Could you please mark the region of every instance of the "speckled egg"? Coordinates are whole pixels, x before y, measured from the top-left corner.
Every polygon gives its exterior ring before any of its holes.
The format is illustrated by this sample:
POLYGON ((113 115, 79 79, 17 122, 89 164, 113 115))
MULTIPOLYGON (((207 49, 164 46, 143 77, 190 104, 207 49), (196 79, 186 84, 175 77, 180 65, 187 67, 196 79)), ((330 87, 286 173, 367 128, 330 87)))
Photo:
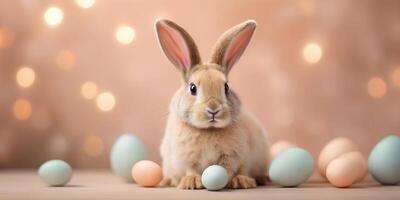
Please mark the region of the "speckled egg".
POLYGON ((221 166, 217 165, 213 165, 208 167, 203 171, 201 178, 202 183, 204 187, 208 190, 213 190, 211 191, 219 190, 223 189, 227 184, 229 179, 228 173, 227 173, 226 169, 221 166))
POLYGON ((368 160, 368 169, 370 173, 376 180, 382 184, 387 185, 392 185, 400 183, 400 137, 395 135, 390 135, 381 140, 373 149, 370 154, 368 160))
POLYGON ((48 185, 53 186, 62 186, 68 183, 70 180, 72 176, 72 169, 68 163, 62 160, 50 160, 41 165, 38 171, 38 174, 41 179, 48 185))
POLYGON ((272 162, 269 169, 269 177, 273 183, 286 187, 294 187, 299 185, 308 180, 308 178, 312 175, 313 171, 313 163, 314 163, 312 155, 307 151, 303 149, 299 148, 289 148, 278 155, 272 162))
POLYGON ((132 168, 137 161, 143 160, 147 158, 147 152, 145 147, 141 140, 137 136, 133 134, 128 133, 119 137, 113 145, 110 156, 110 161, 113 172, 124 179, 125 181, 132 182, 133 180, 131 173, 132 168))

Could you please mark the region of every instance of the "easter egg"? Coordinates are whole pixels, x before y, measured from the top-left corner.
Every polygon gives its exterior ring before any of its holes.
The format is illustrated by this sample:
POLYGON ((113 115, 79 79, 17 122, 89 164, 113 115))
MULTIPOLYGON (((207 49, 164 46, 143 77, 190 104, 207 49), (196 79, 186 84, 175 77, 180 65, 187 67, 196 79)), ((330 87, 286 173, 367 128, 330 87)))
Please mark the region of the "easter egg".
POLYGON ((353 151, 357 151, 357 147, 356 146, 352 141, 347 138, 343 137, 337 137, 329 142, 322 150, 318 158, 318 170, 322 177, 326 177, 326 169, 329 163, 334 159, 345 153, 351 152, 353 151))
POLYGON ((38 171, 38 174, 41 179, 48 185, 53 186, 62 186, 68 183, 70 180, 72 176, 72 169, 69 164, 64 161, 60 160, 50 160, 41 165, 38 171))
POLYGON ((161 181, 162 177, 162 170, 160 166, 156 163, 152 161, 147 160, 143 160, 138 162, 133 166, 132 171, 132 176, 135 182, 139 184, 141 186, 147 187, 151 187, 155 186, 161 181))
POLYGON ((289 148, 278 155, 272 162, 269 169, 269 177, 272 182, 279 185, 286 187, 292 187, 297 186, 308 180, 308 178, 312 175, 313 169, 313 158, 309 152, 303 149, 299 148, 289 148))
POLYGON ((392 185, 400 183, 400 137, 395 135, 390 135, 381 140, 373 149, 370 154, 368 160, 368 169, 373 178, 382 184, 387 185, 392 185))
POLYGON ((111 167, 114 173, 123 178, 125 181, 132 182, 133 180, 131 173, 132 168, 136 162, 146 159, 147 155, 147 152, 144 145, 141 141, 136 135, 127 133, 119 137, 113 145, 111 150, 110 159, 111 167))
POLYGON ((228 174, 225 168, 221 166, 217 165, 213 165, 208 167, 203 171, 201 178, 202 183, 204 187, 208 190, 212 190, 213 191, 222 189, 227 185, 229 178, 228 174))
POLYGON ((292 147, 296 147, 297 146, 288 141, 282 140, 275 142, 270 148, 270 159, 271 161, 279 154, 285 150, 292 147))
POLYGON ((333 185, 337 187, 348 187, 357 182, 362 180, 365 176, 367 171, 367 166, 366 161, 363 155, 359 152, 355 151, 356 152, 351 152, 343 154, 329 163, 326 172, 326 176, 329 182, 333 185))

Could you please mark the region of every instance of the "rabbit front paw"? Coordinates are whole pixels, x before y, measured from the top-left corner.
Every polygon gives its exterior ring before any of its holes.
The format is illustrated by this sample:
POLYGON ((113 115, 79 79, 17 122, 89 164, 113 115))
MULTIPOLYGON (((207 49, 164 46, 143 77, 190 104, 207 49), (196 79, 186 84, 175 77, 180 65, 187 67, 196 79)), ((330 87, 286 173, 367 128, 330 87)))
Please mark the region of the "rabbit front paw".
POLYGON ((181 178, 180 182, 178 186, 179 189, 187 189, 191 190, 196 189, 203 189, 203 186, 201 182, 201 178, 200 175, 192 175, 190 176, 186 176, 182 178, 181 178))
POLYGON ((252 178, 248 176, 242 175, 236 175, 236 176, 232 178, 230 182, 228 183, 227 188, 236 189, 242 189, 255 188, 257 185, 255 179, 252 178))

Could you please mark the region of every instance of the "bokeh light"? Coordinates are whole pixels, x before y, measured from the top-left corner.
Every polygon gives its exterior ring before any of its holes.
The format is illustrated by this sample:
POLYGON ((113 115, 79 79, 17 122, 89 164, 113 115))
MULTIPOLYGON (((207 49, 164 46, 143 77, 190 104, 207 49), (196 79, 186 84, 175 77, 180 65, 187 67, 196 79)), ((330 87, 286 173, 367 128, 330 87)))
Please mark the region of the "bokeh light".
POLYGON ((58 53, 56 57, 56 63, 59 68, 64 70, 68 70, 72 69, 75 63, 76 57, 75 59, 75 55, 72 51, 68 50, 64 49, 66 50, 62 50, 59 52, 58 53))
POLYGON ((395 85, 398 87, 400 87, 400 67, 399 67, 395 69, 392 73, 391 77, 392 81, 394 84, 395 85))
POLYGON ((386 84, 384 80, 378 77, 373 77, 368 81, 367 88, 368 93, 372 98, 379 99, 383 97, 386 93, 387 92, 387 88, 386 84))
POLYGON ((120 26, 116 29, 115 36, 117 41, 122 44, 125 45, 129 44, 134 40, 135 36, 135 32, 133 28, 129 26, 120 26))
POLYGON ((116 102, 115 98, 113 94, 109 92, 102 92, 97 96, 96 101, 98 108, 102 111, 106 111, 104 112, 111 111, 114 107, 116 102))
POLYGON ((90 8, 95 4, 95 0, 75 0, 75 1, 79 7, 86 9, 90 8))
POLYGON ((92 134, 90 134, 85 138, 83 146, 83 149, 86 155, 93 157, 95 157, 99 156, 103 152, 104 146, 102 139, 96 135, 92 134))
POLYGON ((48 26, 49 25, 51 27, 55 27, 59 25, 63 20, 64 16, 63 17, 63 12, 60 8, 56 7, 49 7, 45 12, 44 16, 44 20, 48 26))
POLYGON ((31 104, 28 100, 24 99, 19 99, 17 100, 16 100, 13 106, 13 114, 16 119, 21 120, 25 120, 29 119, 32 113, 32 108, 31 104))
POLYGON ((3 27, 4 28, 0 28, 0 49, 2 48, 6 48, 10 46, 13 42, 14 40, 14 36, 13 32, 9 28, 3 27))
POLYGON ((22 66, 18 71, 16 75, 16 80, 19 86, 26 88, 32 86, 35 80, 35 73, 33 69, 27 66, 22 66))
POLYGON ((304 15, 309 16, 314 14, 315 12, 315 1, 313 0, 298 0, 297 3, 300 10, 304 15))
POLYGON ((313 42, 305 45, 302 51, 303 58, 304 58, 306 62, 311 63, 315 63, 319 62, 322 57, 322 50, 319 44, 313 42))
POLYGON ((95 98, 98 92, 98 88, 97 86, 94 82, 88 81, 83 84, 82 83, 81 90, 81 95, 86 99, 91 99, 95 98))

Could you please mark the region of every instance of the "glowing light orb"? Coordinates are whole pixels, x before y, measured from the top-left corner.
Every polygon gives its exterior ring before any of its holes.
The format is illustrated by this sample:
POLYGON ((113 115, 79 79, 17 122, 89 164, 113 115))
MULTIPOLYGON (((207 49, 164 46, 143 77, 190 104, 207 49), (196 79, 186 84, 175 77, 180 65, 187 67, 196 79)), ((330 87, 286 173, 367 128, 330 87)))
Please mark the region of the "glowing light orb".
POLYGON ((56 63, 59 68, 64 70, 68 70, 72 69, 75 63, 75 56, 73 52, 69 50, 62 50, 57 54, 56 59, 56 63))
POLYGON ((32 86, 35 80, 35 73, 33 69, 29 67, 23 67, 19 69, 16 75, 16 80, 19 86, 26 88, 32 86))
POLYGON ((63 21, 64 15, 63 17, 63 12, 60 8, 56 7, 51 7, 47 9, 44 14, 44 20, 48 26, 49 25, 51 27, 55 27, 59 25, 63 21))
POLYGON ((105 92, 101 93, 97 96, 96 101, 98 107, 101 111, 105 111, 106 112, 111 111, 114 107, 116 102, 115 98, 113 94, 109 92, 105 92))
POLYGON ((121 26, 117 28, 115 34, 116 40, 120 43, 124 45, 128 45, 129 44, 134 40, 135 36, 135 32, 133 28, 129 26, 121 26))
POLYGON ((309 43, 305 45, 302 52, 304 58, 306 62, 314 64, 320 61, 322 57, 322 50, 320 46, 316 43, 309 43))
POLYGON ((79 7, 86 9, 90 8, 95 4, 95 0, 75 0, 75 1, 79 7))
POLYGON ((391 77, 392 81, 394 84, 395 85, 398 87, 400 87, 400 67, 396 69, 392 72, 392 73, 391 77))
POLYGON ((93 82, 89 81, 82 84, 81 89, 81 95, 86 99, 91 99, 95 98, 98 92, 98 88, 96 84, 93 82))
POLYGON ((14 103, 13 108, 13 114, 16 119, 21 120, 26 120, 30 118, 32 112, 32 108, 31 104, 28 100, 24 99, 19 99, 14 103))
POLYGON ((14 35, 12 31, 12 30, 9 29, 5 27, 4 28, 0 28, 0 48, 6 48, 8 47, 13 43, 14 39, 14 35))
POLYGON ((103 140, 99 137, 95 135, 92 134, 92 135, 87 136, 85 140, 83 145, 83 149, 86 155, 93 157, 96 157, 100 155, 103 151, 104 147, 103 140))
POLYGON ((385 82, 383 79, 376 77, 372 77, 368 82, 367 87, 367 91, 369 95, 373 98, 378 99, 382 98, 386 93, 387 91, 387 87, 385 82))

